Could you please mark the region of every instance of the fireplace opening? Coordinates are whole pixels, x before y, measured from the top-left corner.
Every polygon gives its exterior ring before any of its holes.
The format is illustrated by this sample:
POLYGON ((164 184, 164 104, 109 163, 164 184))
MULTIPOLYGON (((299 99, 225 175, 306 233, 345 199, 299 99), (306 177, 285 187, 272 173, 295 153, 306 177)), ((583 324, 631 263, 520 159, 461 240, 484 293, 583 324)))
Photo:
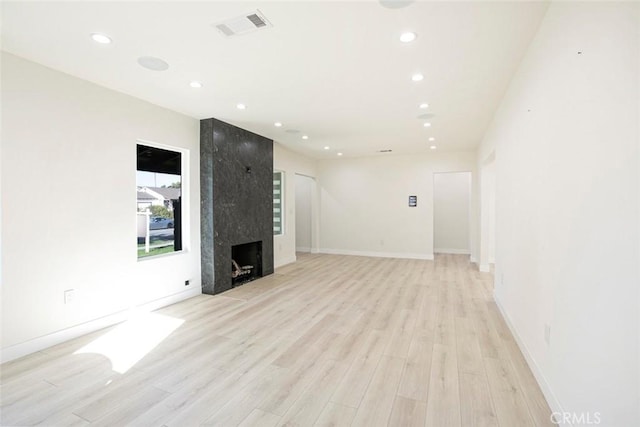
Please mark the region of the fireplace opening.
POLYGON ((262 242, 258 241, 239 245, 232 246, 232 263, 231 268, 232 288, 256 279, 262 277, 262 242))

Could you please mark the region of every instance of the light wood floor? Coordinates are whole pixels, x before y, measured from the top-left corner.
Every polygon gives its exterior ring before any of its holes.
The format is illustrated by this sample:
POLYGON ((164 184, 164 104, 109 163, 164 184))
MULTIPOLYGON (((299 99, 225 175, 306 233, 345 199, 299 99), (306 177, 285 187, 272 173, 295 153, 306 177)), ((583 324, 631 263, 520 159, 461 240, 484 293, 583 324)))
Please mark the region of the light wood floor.
POLYGON ((99 354, 72 354, 115 328, 108 328, 1 366, 1 425, 98 426, 269 426, 288 425, 311 426, 516 426, 551 425, 549 409, 531 373, 491 297, 491 275, 477 272, 464 256, 444 255, 428 261, 304 254, 297 262, 279 269, 275 274, 216 296, 199 296, 157 311, 166 318, 185 320, 179 327, 123 374, 113 371, 110 360, 99 354))

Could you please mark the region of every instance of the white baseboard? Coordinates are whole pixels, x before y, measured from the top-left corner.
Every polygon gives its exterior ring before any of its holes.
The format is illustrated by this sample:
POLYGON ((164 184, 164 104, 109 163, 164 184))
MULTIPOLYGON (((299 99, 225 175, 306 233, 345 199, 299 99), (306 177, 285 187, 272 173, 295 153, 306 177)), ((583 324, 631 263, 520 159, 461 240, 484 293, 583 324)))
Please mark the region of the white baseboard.
MULTIPOLYGON (((518 333, 505 310, 494 292, 493 298, 500 312, 513 336, 536 380, 553 414, 554 413, 563 413, 565 412, 562 406, 550 387, 545 377, 518 333)), ((565 423, 564 425, 569 425, 565 423)))
POLYGON ((480 264, 479 267, 479 271, 482 272, 491 272, 491 269, 489 264, 480 264))
POLYGON ((303 252, 307 253, 311 252, 311 248, 309 247, 296 247, 296 252, 303 252))
POLYGON ((470 257, 470 262, 473 263, 477 263, 477 258, 472 255, 470 257))
POLYGON ((282 260, 275 260, 274 264, 274 268, 278 268, 283 266, 297 261, 297 258, 294 254, 294 256, 286 258, 282 260))
POLYGON ((453 254, 460 254, 469 255, 470 253, 471 252, 467 249, 462 249, 442 248, 435 248, 433 253, 453 254))
POLYGON ((369 257, 389 258, 410 259, 433 260, 434 256, 433 254, 417 253, 397 253, 387 252, 365 251, 356 251, 339 249, 321 248, 320 253, 340 255, 362 256, 369 257))
MULTIPOLYGON (((18 344, 4 348, 0 351, 0 363, 7 362, 81 336, 127 320, 130 310, 129 308, 110 315, 55 332, 18 344)), ((136 308, 146 311, 150 311, 158 309, 201 294, 203 289, 194 286, 193 289, 187 290, 152 301, 141 305, 136 308)))
POLYGON ((316 248, 311 248, 311 251, 309 251, 313 254, 317 254, 320 253, 320 250, 316 248))

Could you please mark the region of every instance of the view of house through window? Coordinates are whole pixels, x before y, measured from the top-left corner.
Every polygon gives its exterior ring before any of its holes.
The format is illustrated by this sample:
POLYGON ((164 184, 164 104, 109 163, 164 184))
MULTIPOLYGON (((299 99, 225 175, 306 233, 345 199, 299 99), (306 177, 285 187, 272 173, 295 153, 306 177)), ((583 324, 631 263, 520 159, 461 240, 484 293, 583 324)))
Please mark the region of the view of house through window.
POLYGON ((282 196, 283 186, 283 172, 275 171, 273 174, 273 234, 278 235, 283 234, 284 230, 283 217, 283 200, 282 196))
POLYGON ((181 166, 181 153, 173 151, 137 144, 137 169, 136 173, 137 205, 137 242, 138 258, 153 256, 182 250, 181 193, 182 189, 181 166))

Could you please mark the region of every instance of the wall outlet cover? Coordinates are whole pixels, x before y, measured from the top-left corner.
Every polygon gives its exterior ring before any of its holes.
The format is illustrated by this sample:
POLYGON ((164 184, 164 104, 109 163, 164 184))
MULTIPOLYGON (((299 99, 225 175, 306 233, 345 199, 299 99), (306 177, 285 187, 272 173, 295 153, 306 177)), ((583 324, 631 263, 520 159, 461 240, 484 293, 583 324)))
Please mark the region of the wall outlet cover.
POLYGON ((75 291, 74 289, 64 290, 64 303, 67 304, 71 304, 75 299, 75 291))

